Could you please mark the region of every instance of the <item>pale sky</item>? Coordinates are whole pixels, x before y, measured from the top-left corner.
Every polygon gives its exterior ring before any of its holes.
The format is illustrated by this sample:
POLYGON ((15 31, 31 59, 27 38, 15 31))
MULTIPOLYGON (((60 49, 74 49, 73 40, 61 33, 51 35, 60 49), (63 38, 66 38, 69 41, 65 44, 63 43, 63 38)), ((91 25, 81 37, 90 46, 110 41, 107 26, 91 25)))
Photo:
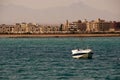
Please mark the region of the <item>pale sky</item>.
POLYGON ((119 11, 120 5, 120 0, 0 0, 0 24, 3 23, 9 24, 19 22, 26 22, 43 23, 52 23, 50 24, 62 23, 68 19, 68 20, 72 21, 80 19, 82 20, 84 19, 93 20, 91 19, 101 18, 107 20, 111 20, 120 21, 120 9, 119 11))
POLYGON ((2 0, 1 4, 8 5, 10 4, 22 6, 34 9, 44 9, 53 7, 64 6, 68 6, 74 3, 76 3, 80 1, 78 0, 2 0))

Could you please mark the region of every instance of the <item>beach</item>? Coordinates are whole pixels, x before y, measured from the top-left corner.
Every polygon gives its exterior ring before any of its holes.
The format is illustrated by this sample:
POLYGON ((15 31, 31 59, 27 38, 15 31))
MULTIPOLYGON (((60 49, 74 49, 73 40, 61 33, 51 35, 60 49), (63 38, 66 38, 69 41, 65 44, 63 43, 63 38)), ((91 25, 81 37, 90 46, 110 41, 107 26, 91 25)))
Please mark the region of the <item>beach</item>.
POLYGON ((0 34, 0 38, 40 38, 49 37, 47 38, 52 37, 120 37, 120 34, 0 34))

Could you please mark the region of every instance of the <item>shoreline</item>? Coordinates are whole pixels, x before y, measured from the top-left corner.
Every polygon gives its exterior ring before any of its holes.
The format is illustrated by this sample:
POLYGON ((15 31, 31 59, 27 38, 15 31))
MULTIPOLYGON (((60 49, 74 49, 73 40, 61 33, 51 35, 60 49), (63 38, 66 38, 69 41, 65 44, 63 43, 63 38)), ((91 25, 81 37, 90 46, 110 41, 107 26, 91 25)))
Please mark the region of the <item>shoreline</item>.
POLYGON ((0 38, 56 38, 69 37, 120 37, 120 34, 0 34, 0 38))

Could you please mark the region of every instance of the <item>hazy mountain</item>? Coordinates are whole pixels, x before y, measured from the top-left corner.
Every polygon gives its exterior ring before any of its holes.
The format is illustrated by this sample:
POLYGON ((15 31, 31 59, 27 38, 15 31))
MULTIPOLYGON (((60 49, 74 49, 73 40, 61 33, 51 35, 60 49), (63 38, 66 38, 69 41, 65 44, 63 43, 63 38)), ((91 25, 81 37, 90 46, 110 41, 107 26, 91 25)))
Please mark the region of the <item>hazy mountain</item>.
POLYGON ((116 15, 106 11, 98 10, 94 8, 88 6, 82 3, 76 3, 78 4, 73 4, 69 6, 63 7, 56 7, 42 10, 38 9, 33 9, 27 8, 23 6, 14 5, 10 5, 4 6, 6 5, 0 5, 0 23, 8 23, 23 22, 27 22, 48 23, 62 23, 66 20, 68 19, 68 20, 72 21, 76 20, 81 19, 81 20, 86 19, 90 20, 98 18, 102 18, 108 20, 114 20, 119 19, 116 17, 120 15, 116 15))

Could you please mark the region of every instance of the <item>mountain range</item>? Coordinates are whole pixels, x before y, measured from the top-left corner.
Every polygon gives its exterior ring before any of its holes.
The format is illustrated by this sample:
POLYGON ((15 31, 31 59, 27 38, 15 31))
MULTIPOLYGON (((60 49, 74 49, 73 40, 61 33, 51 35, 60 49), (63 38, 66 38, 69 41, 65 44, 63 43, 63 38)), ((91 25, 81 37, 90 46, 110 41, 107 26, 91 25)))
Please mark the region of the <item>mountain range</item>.
POLYGON ((54 7, 46 9, 33 9, 18 5, 0 5, 0 23, 3 24, 1 23, 6 23, 11 24, 9 23, 24 22, 32 22, 44 24, 44 23, 53 24, 63 23, 67 20, 72 21, 88 19, 89 20, 100 18, 107 20, 118 20, 119 15, 117 14, 118 15, 108 12, 109 11, 100 10, 93 8, 80 2, 78 3, 76 3, 68 6, 64 6, 54 7))

